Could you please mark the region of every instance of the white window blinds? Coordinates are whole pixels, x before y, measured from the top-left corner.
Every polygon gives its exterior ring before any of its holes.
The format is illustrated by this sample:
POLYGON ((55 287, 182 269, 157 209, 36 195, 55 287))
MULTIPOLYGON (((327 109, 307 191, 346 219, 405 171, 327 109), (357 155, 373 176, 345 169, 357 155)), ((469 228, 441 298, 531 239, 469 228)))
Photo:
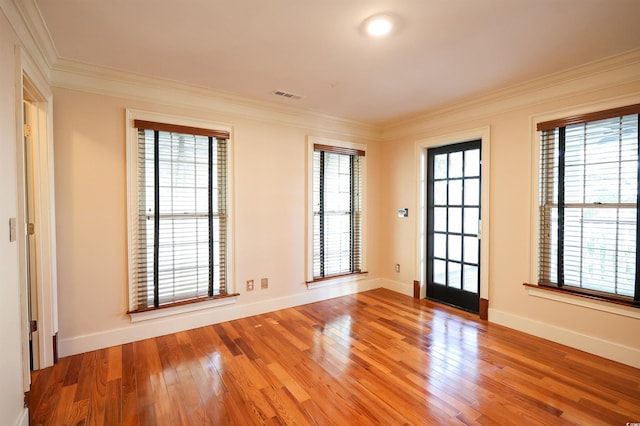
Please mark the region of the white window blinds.
POLYGON ((226 295, 227 185, 227 143, 228 133, 203 129, 190 128, 136 120, 135 125, 138 130, 137 153, 137 223, 134 227, 131 280, 130 311, 140 311, 197 299, 226 295))
POLYGON ((313 160, 313 279, 319 279, 334 276, 361 272, 361 252, 362 200, 361 193, 362 187, 361 166, 365 151, 314 144, 313 160))
POLYGON ((581 119, 573 118, 564 123, 541 123, 538 128, 541 132, 540 138, 539 271, 539 283, 544 285, 567 286, 583 290, 600 292, 626 298, 639 298, 638 283, 638 182, 639 178, 638 159, 638 112, 624 110, 604 112, 581 119))

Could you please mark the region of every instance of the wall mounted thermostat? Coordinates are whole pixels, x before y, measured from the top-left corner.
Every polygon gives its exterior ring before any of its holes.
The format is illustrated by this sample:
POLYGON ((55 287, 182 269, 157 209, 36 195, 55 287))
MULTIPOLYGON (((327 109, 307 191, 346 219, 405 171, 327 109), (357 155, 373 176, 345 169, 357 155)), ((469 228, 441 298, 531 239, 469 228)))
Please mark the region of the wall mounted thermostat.
POLYGON ((401 208, 399 209, 398 210, 398 217, 408 217, 408 208, 401 208))

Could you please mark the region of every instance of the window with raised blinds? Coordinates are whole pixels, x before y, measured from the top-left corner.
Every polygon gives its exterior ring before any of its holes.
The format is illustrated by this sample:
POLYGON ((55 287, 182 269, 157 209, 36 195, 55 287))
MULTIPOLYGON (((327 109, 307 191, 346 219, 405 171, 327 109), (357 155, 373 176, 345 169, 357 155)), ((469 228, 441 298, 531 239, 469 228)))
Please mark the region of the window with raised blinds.
POLYGON ((227 227, 227 145, 228 133, 218 131, 177 126, 136 120, 134 124, 138 130, 137 151, 137 222, 133 227, 130 280, 130 311, 135 312, 226 295, 227 227))
POLYGON ((362 226, 362 181, 361 166, 365 152, 358 150, 315 144, 313 155, 313 254, 313 280, 361 272, 362 226))
POLYGON ((539 284, 561 287, 567 286, 573 290, 601 293, 625 299, 640 301, 640 271, 638 258, 639 222, 638 208, 639 156, 639 120, 640 104, 628 107, 538 124, 540 135, 539 265, 539 284))

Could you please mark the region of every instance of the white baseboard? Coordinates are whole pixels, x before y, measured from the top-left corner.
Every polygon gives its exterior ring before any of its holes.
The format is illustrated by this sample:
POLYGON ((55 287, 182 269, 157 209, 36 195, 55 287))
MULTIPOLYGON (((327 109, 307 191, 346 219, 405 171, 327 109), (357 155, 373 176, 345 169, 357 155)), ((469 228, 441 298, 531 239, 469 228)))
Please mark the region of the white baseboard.
MULTIPOLYGON (((67 356, 108 347, 209 325, 330 299, 382 287, 409 296, 413 296, 413 286, 402 282, 382 278, 361 280, 304 291, 291 295, 248 304, 233 304, 212 309, 131 324, 125 327, 59 340, 60 356, 67 356)), ((498 324, 632 366, 640 369, 640 349, 634 348, 575 332, 567 329, 489 308, 489 321, 498 324)), ((28 425, 28 413, 26 409, 18 425, 28 425)))
POLYGON ((379 281, 380 286, 399 293, 409 296, 413 297, 413 286, 402 282, 391 280, 382 277, 379 281))
POLYGON ((631 366, 636 368, 640 368, 640 349, 626 346, 613 342, 576 332, 568 329, 555 326, 528 318, 489 308, 489 322, 495 323, 580 350, 631 366))
POLYGON ((302 305, 369 290, 383 286, 381 279, 361 279, 356 281, 329 285, 314 289, 307 289, 301 286, 301 292, 287 296, 265 300, 248 304, 239 303, 217 307, 210 309, 175 315, 158 319, 154 319, 130 324, 124 327, 102 331, 94 333, 60 339, 59 344, 60 356, 67 356, 164 335, 237 319, 302 305))
POLYGON ((21 415, 16 424, 16 426, 29 426, 29 413, 28 408, 24 408, 21 415))

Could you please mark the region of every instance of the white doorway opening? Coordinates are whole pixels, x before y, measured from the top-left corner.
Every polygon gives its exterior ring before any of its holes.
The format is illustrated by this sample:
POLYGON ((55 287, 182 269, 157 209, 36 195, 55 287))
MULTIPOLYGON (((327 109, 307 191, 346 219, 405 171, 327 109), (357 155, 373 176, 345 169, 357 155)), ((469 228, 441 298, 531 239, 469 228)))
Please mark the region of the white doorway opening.
POLYGON ((17 237, 19 248, 19 263, 22 322, 23 370, 24 390, 28 391, 30 387, 30 373, 32 369, 40 369, 53 365, 57 357, 57 299, 54 186, 53 163, 52 97, 47 80, 22 48, 16 47, 18 76, 16 91, 16 155, 18 178, 18 194, 17 237))

